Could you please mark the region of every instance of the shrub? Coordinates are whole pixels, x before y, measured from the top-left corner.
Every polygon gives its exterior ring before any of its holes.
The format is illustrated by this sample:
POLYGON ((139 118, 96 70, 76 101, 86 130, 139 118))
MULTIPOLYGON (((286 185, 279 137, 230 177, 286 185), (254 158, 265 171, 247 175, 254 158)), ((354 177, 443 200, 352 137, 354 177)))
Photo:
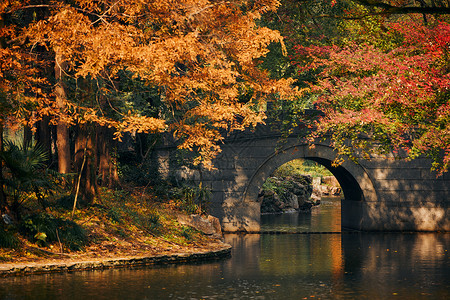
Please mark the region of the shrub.
POLYGON ((113 222, 118 223, 122 223, 122 217, 123 219, 122 212, 117 208, 113 207, 109 209, 107 213, 108 218, 113 222))
POLYGON ((280 177, 284 177, 302 175, 310 175, 313 177, 317 177, 332 176, 331 172, 323 166, 313 161, 309 160, 300 159, 296 159, 287 163, 283 165, 274 172, 273 176, 280 177))
POLYGON ((60 207, 67 210, 71 210, 73 207, 75 196, 73 195, 67 195, 61 197, 56 200, 56 206, 60 207))
POLYGON ((160 227, 161 226, 160 217, 157 213, 158 212, 148 212, 150 213, 146 214, 141 223, 145 230, 152 233, 156 233, 160 227))
POLYGON ((186 185, 182 185, 181 187, 175 188, 172 189, 172 197, 175 198, 180 209, 190 214, 199 214, 207 212, 209 204, 211 193, 208 189, 202 187, 201 185, 198 187, 186 185))
POLYGON ((60 242, 69 249, 74 250, 79 250, 87 244, 87 237, 84 229, 73 221, 57 218, 47 214, 37 214, 26 217, 21 225, 21 231, 29 239, 36 242, 41 245, 46 245, 47 243, 60 242))
POLYGON ((195 234, 196 230, 191 227, 185 226, 184 225, 181 229, 181 236, 183 236, 187 241, 193 240, 193 235, 195 234))
POLYGON ((30 195, 34 195, 34 197, 44 209, 47 205, 45 197, 54 192, 57 188, 57 182, 59 179, 59 174, 47 168, 45 163, 49 156, 42 146, 38 144, 17 145, 11 141, 5 141, 4 149, 0 153, 0 163, 4 164, 4 187, 8 197, 12 203, 9 205, 14 209, 16 214, 19 214, 19 207, 26 199, 30 199, 30 195))
POLYGON ((6 228, 1 226, 0 227, 0 247, 5 248, 17 248, 19 245, 19 241, 15 234, 6 228))

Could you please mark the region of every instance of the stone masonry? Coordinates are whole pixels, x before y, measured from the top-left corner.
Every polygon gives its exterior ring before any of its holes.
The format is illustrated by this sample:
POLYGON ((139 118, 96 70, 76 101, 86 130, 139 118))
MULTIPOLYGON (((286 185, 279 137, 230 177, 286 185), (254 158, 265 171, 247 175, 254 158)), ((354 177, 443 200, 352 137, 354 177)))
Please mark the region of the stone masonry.
POLYGON ((200 182, 211 189, 212 194, 210 214, 219 218, 224 231, 233 232, 241 231, 256 232, 260 230, 260 210, 261 204, 258 200, 258 195, 265 180, 279 167, 286 162, 299 158, 313 160, 327 167, 338 180, 344 195, 341 208, 342 224, 343 228, 368 231, 450 231, 449 205, 450 201, 450 172, 438 177, 431 170, 431 162, 427 159, 418 159, 411 161, 400 160, 394 157, 373 157, 369 160, 361 159, 356 163, 349 159, 336 168, 331 165, 337 155, 327 142, 318 142, 311 148, 301 137, 301 130, 280 143, 281 132, 272 124, 259 126, 253 131, 236 132, 228 136, 222 146, 222 153, 213 161, 217 170, 210 171, 202 170, 201 172, 175 166, 166 163, 170 154, 170 146, 160 147, 157 157, 162 163, 159 167, 162 174, 176 173, 180 176, 200 182))

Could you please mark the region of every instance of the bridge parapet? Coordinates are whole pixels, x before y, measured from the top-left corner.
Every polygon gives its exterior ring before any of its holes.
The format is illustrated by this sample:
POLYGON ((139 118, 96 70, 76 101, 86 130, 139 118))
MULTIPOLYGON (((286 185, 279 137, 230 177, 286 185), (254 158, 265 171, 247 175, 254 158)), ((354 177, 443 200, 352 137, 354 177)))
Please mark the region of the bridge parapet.
MULTIPOLYGON (((373 157, 370 161, 360 158, 357 163, 347 159, 341 166, 335 167, 330 163, 336 158, 336 153, 327 142, 317 143, 313 149, 300 136, 308 130, 300 125, 294 133, 280 142, 283 133, 275 123, 263 126, 259 126, 254 130, 233 133, 226 137, 221 153, 213 162, 217 169, 211 171, 203 170, 177 169, 178 175, 199 182, 210 188, 212 193, 210 213, 219 218, 225 231, 242 231, 251 232, 260 230, 260 202, 258 195, 263 183, 278 167, 291 160, 300 158, 313 160, 327 167, 338 180, 343 190, 345 198, 342 202, 342 226, 350 229, 374 231, 450 231, 449 205, 450 201, 450 173, 438 177, 431 170, 431 161, 427 159, 418 159, 411 161, 398 160, 393 157, 373 157)), ((161 158, 161 171, 167 175, 170 168, 161 158)), ((167 145, 161 150, 167 161, 171 148, 167 145)))

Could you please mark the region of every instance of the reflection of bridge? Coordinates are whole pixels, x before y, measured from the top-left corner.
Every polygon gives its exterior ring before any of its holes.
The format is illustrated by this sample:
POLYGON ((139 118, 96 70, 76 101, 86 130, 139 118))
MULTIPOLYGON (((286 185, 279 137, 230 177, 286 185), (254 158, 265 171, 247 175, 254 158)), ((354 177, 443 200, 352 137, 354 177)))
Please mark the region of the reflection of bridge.
MULTIPOLYGON (((260 209, 258 194, 264 181, 281 165, 291 160, 301 158, 313 160, 327 167, 335 176, 341 185, 345 198, 342 202, 342 227, 361 230, 416 231, 450 231, 449 205, 450 201, 450 172, 438 177, 430 171, 431 163, 426 159, 419 159, 408 162, 391 158, 373 158, 369 160, 362 159, 355 163, 349 160, 337 167, 330 165, 337 153, 326 143, 317 143, 313 149, 296 136, 290 137, 278 148, 281 132, 270 125, 260 126, 254 131, 237 132, 228 137, 222 147, 222 153, 215 159, 214 164, 217 170, 200 172, 196 171, 184 172, 192 179, 203 182, 203 186, 209 186, 212 192, 211 207, 211 214, 220 218, 225 231, 259 231, 260 209)), ((157 151, 158 161, 163 162, 169 155, 171 149, 162 147, 157 151)), ((167 164, 162 163, 159 170, 168 174, 167 164)))

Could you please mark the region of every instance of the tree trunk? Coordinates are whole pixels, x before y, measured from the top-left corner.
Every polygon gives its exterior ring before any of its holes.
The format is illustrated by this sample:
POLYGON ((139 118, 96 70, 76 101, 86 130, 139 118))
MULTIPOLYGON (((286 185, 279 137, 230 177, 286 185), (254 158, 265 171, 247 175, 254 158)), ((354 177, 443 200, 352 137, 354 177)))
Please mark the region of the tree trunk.
POLYGON ((31 143, 32 141, 32 131, 30 127, 30 126, 25 125, 23 129, 23 146, 25 147, 31 143))
MULTIPOLYGON (((11 216, 10 208, 8 204, 6 195, 4 191, 3 165, 3 162, 0 158, 0 217, 4 216, 3 215, 3 214, 7 214, 11 216)), ((2 115, 0 115, 0 152, 4 151, 3 150, 3 130, 4 120, 2 115)), ((6 38, 5 40, 5 35, 1 35, 0 38, 0 48, 3 49, 7 47, 6 38)), ((5 15, 1 13, 0 18, 0 30, 3 29, 4 25, 5 15)), ((0 222, 3 222, 2 218, 1 220, 0 218, 0 222)))
POLYGON ((108 141, 108 128, 101 126, 97 126, 97 141, 98 153, 99 167, 98 165, 99 171, 99 176, 101 179, 101 186, 105 186, 108 180, 109 176, 109 165, 111 157, 110 157, 108 141))
POLYGON ((118 187, 120 184, 117 165, 118 165, 117 156, 118 155, 115 155, 111 157, 110 168, 109 172, 110 174, 108 187, 111 188, 118 187))
MULTIPOLYGON (((77 126, 77 131, 75 143, 74 168, 79 175, 81 173, 78 199, 80 199, 79 203, 84 206, 92 205, 97 194, 96 169, 96 154, 95 131, 92 125, 85 124, 77 126)), ((79 182, 75 182, 75 188, 79 182)))
POLYGON ((111 129, 103 126, 97 126, 97 145, 98 149, 99 169, 99 174, 101 181, 102 186, 107 186, 111 188, 118 185, 119 181, 117 167, 117 157, 116 153, 117 143, 113 138, 113 134, 111 129))
POLYGON ((40 144, 48 155, 49 159, 46 163, 48 165, 50 164, 52 155, 51 146, 51 134, 50 123, 49 125, 50 118, 47 116, 43 116, 42 118, 37 124, 36 139, 38 144, 40 144))
MULTIPOLYGON (((57 131, 56 146, 57 144, 58 169, 59 173, 65 174, 70 172, 71 168, 71 157, 70 153, 69 132, 66 122, 65 123, 62 119, 58 120, 56 131, 57 131)), ((66 97, 64 86, 62 80, 62 73, 66 67, 66 63, 61 55, 57 53, 55 57, 55 73, 56 85, 54 90, 56 98, 56 104, 59 110, 63 111, 65 107, 64 101, 66 97)))
MULTIPOLYGON (((3 162, 4 161, 0 160, 0 214, 2 215, 6 213, 10 213, 10 210, 7 201, 6 195, 4 191, 3 167, 3 162)), ((3 151, 3 124, 0 123, 0 152, 3 151)), ((2 221, 0 220, 0 222, 4 222, 2 221)))

